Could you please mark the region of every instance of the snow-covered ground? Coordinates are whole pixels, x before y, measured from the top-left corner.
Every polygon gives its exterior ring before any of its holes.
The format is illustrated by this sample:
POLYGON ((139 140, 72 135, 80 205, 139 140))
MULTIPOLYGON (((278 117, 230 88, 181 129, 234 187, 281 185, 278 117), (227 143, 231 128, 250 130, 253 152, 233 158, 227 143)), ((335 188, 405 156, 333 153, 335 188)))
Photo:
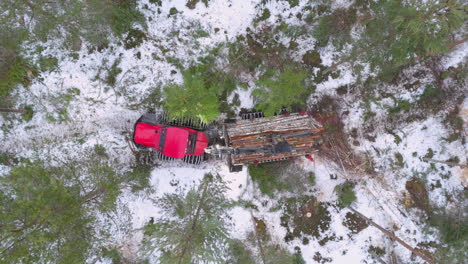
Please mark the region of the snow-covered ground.
MULTIPOLYGON (((77 59, 71 57, 53 41, 46 44, 42 55, 53 55, 60 60, 55 71, 42 73, 29 88, 20 87, 17 92, 20 104, 27 103, 35 107, 35 115, 31 121, 8 121, 0 117, 0 122, 9 128, 0 131, 0 152, 6 152, 29 158, 59 157, 64 156, 78 158, 84 148, 98 144, 105 146, 111 156, 123 164, 131 164, 135 158, 127 145, 126 137, 130 134, 136 119, 144 113, 143 109, 133 110, 129 97, 140 99, 147 95, 151 88, 182 81, 182 76, 168 58, 177 58, 185 65, 193 64, 217 44, 232 40, 252 26, 252 21, 261 11, 260 1, 211 0, 207 8, 201 1, 194 10, 185 7, 186 0, 163 1, 161 8, 146 0, 140 0, 139 7, 148 20, 148 39, 138 47, 128 50, 114 41, 105 50, 89 52, 84 43, 77 59), (118 59, 122 73, 117 75, 115 88, 106 86, 102 69, 110 67, 118 59), (209 36, 194 39, 191 35, 195 27, 208 32, 209 36), (69 94, 77 89, 70 101, 56 96, 69 94), (179 11, 176 15, 167 15, 173 6, 179 11), (64 108, 66 113, 61 122, 59 114, 64 108), (163 53, 162 48, 170 50, 163 53)), ((359 136, 360 144, 354 150, 368 153, 375 163, 375 176, 361 175, 355 188, 357 200, 352 207, 367 216, 414 247, 419 243, 434 241, 438 238, 425 232, 416 212, 404 208, 405 184, 415 173, 423 173, 429 183, 440 181, 442 187, 429 192, 430 200, 439 206, 450 207, 451 203, 444 193, 463 189, 468 183, 467 169, 443 164, 432 164, 422 159, 430 147, 434 153, 433 160, 446 160, 455 156, 466 163, 468 145, 458 140, 448 143, 444 140, 449 132, 440 117, 434 116, 422 121, 415 121, 400 129, 397 134, 402 142, 395 143, 395 135, 380 131, 373 142, 359 136), (395 153, 400 153, 404 162, 402 168, 395 168, 395 153), (447 174, 447 178, 441 178, 441 171, 447 174), (438 170, 430 170, 433 165, 438 170)), ((242 172, 230 173, 226 165, 211 161, 198 168, 179 164, 165 164, 153 170, 151 176, 153 192, 137 195, 125 190, 119 199, 119 208, 128 208, 133 232, 115 235, 117 244, 130 246, 129 254, 138 254, 138 244, 142 237, 140 229, 152 218, 160 215, 153 199, 182 187, 189 187, 198 183, 205 173, 218 173, 229 185, 228 197, 233 200, 247 200, 260 205, 257 211, 238 206, 230 210, 233 237, 244 240, 254 228, 251 214, 264 221, 273 240, 294 252, 294 247, 299 247, 307 263, 317 263, 314 257, 318 252, 332 264, 367 263, 374 261, 368 251, 370 246, 393 250, 403 263, 424 263, 421 259, 410 257, 412 253, 371 226, 354 235, 342 224, 349 210, 328 206, 331 217, 330 228, 321 237, 331 236, 342 237, 320 245, 320 239, 312 238, 306 246, 298 238, 289 242, 284 241, 286 230, 280 223, 281 212, 269 210, 274 200, 261 194, 250 179, 246 167, 242 172), (264 200, 270 200, 269 205, 261 205, 264 200)), ((299 158, 298 165, 306 171, 316 173, 316 183, 313 193, 319 201, 334 203, 338 200, 333 188, 349 177, 338 166, 320 157, 318 152, 314 163, 299 158), (338 180, 332 180, 330 174, 338 174, 338 180)), ((346 66, 340 67, 341 75, 336 79, 330 78, 317 85, 316 94, 336 95, 337 87, 355 82, 356 78, 346 66)), ((277 16, 298 13, 309 1, 300 1, 299 5, 290 10, 287 1, 270 1, 266 5, 272 14, 267 22, 274 23, 277 16)), ((362 106, 350 99, 349 104, 341 109, 350 113, 344 120, 346 130, 362 126, 364 122, 362 106)), ((468 48, 464 45, 455 50, 448 58, 447 67, 466 62, 468 48)), ((252 87, 236 89, 241 103, 237 110, 252 107, 255 103, 250 95, 252 87)), ((332 65, 335 50, 328 48, 321 51, 323 65, 332 65)), ((298 40, 300 52, 305 52, 315 42, 311 36, 298 40)), ((465 122, 465 132, 468 119, 468 98, 461 105, 461 115, 465 122)), ((386 107, 374 105, 372 109, 378 116, 385 114, 386 107)), ((413 98, 423 93, 419 90, 407 95, 402 94, 400 99, 413 98)), ((8 166, 0 166, 0 175, 8 172, 8 166)), ((348 6, 349 1, 337 1, 337 6, 348 6)), ((288 23, 300 23, 293 15, 288 23)), ((31 53, 35 44, 30 44, 31 53)))

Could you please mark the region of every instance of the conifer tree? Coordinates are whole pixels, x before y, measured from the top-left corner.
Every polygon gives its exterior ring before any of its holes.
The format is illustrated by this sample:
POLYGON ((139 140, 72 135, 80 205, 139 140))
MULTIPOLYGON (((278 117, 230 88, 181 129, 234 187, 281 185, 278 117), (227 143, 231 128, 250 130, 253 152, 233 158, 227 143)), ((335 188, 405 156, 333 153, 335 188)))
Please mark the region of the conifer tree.
POLYGON ((132 27, 134 23, 144 24, 144 16, 136 10, 136 0, 105 1, 97 0, 64 0, 58 1, 36 0, 25 0, 21 1, 11 0, 2 0, 0 3, 0 10, 5 11, 0 13, 0 29, 10 31, 17 35, 23 35, 22 40, 35 40, 46 41, 50 39, 59 37, 65 40, 66 44, 73 45, 73 42, 82 38, 96 45, 100 45, 106 41, 108 35, 112 32, 119 36, 129 31, 132 27))
POLYGON ((454 41, 451 36, 462 26, 466 16, 463 10, 462 2, 457 0, 439 1, 425 1, 412 0, 408 1, 379 1, 371 5, 371 13, 360 22, 365 28, 359 40, 355 45, 351 56, 370 62, 372 68, 378 68, 385 72, 392 72, 397 67, 417 59, 447 52, 450 48, 450 44, 454 41))
POLYGON ((51 176, 50 171, 46 170, 39 163, 13 168, 10 173, 0 178, 0 263, 85 263, 92 245, 93 236, 91 223, 93 219, 90 215, 85 213, 83 201, 76 186, 67 186, 64 181, 51 176))
POLYGON ((266 115, 271 116, 276 112, 279 112, 284 107, 289 107, 292 105, 296 105, 303 106, 305 103, 309 94, 307 93, 309 92, 304 83, 306 76, 305 70, 296 70, 288 66, 283 72, 269 78, 265 78, 257 82, 260 88, 253 91, 253 94, 257 101, 258 105, 257 107, 263 111, 266 115))
POLYGON ((217 176, 206 174, 204 178, 197 187, 192 188, 186 193, 181 192, 173 194, 167 194, 157 200, 157 204, 162 210, 162 215, 159 219, 155 219, 153 223, 149 223, 145 226, 144 231, 145 235, 144 240, 145 248, 149 253, 158 252, 160 255, 159 259, 160 263, 176 263, 180 264, 197 263, 220 263, 225 259, 227 252, 228 235, 227 233, 226 210, 231 204, 224 195, 227 188, 224 182, 217 176))
POLYGON ((133 172, 125 173, 119 173, 113 169, 113 165, 103 146, 97 145, 92 149, 87 150, 88 155, 81 156, 79 162, 72 159, 66 160, 60 160, 64 166, 47 166, 40 162, 27 162, 12 168, 10 172, 0 177, 0 263, 83 263, 100 254, 96 246, 100 239, 104 238, 108 230, 101 228, 98 234, 95 229, 96 222, 95 216, 97 212, 107 213, 115 209, 117 198, 123 188, 128 186, 137 190, 145 188, 148 175, 133 172))
POLYGON ((204 122, 208 122, 216 120, 219 115, 219 101, 217 95, 217 91, 215 87, 210 87, 206 85, 203 79, 200 75, 188 71, 183 74, 184 80, 184 85, 170 85, 164 88, 164 92, 166 97, 164 107, 172 118, 183 118, 181 117, 197 118, 204 122))

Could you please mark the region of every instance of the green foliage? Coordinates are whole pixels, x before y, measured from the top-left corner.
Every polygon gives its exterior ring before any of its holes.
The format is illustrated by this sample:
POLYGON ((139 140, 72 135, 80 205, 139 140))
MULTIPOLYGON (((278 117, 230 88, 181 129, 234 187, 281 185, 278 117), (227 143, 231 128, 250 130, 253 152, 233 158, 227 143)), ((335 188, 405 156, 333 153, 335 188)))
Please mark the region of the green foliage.
POLYGON ((216 120, 219 116, 221 111, 230 110, 226 107, 228 95, 236 88, 236 80, 228 74, 215 70, 215 56, 207 56, 198 60, 202 63, 192 66, 183 72, 184 81, 184 85, 169 85, 163 89, 165 98, 164 103, 164 108, 172 118, 190 117, 199 119, 205 122, 210 122, 216 120))
POLYGON ((130 30, 127 36, 124 41, 124 45, 125 49, 131 49, 140 46, 147 38, 146 34, 142 31, 138 29, 130 29, 130 30))
POLYGON ((322 62, 320 55, 316 50, 309 50, 303 55, 302 59, 303 63, 309 66, 314 67, 320 67, 322 62))
POLYGON ((306 263, 301 253, 299 252, 297 252, 293 254, 292 259, 292 264, 306 264, 306 263))
POLYGON ((352 8, 344 9, 346 8, 339 8, 334 10, 331 14, 320 18, 319 23, 314 29, 313 35, 317 41, 317 45, 320 47, 326 46, 330 40, 331 40, 335 47, 342 49, 344 44, 351 42, 351 35, 350 33, 352 28, 356 22, 357 18, 357 13, 356 9, 352 8))
POLYGON ((402 155, 400 154, 402 153, 397 152, 394 154, 395 158, 395 164, 398 166, 403 168, 404 166, 404 160, 402 155))
POLYGON ((266 8, 262 10, 262 14, 256 19, 257 22, 266 20, 271 16, 270 11, 268 8, 266 8))
POLYGON ((422 94, 417 102, 419 106, 425 109, 431 110, 432 113, 437 113, 443 106, 444 91, 441 89, 435 88, 431 85, 427 85, 424 90, 422 94))
POLYGON ((17 85, 21 84, 25 86, 29 85, 31 81, 31 77, 37 74, 37 70, 24 58, 10 51, 4 50, 0 46, 0 98, 6 98, 14 89, 17 85))
POLYGON ((362 57, 366 61, 370 62, 372 71, 376 66, 383 71, 392 71, 398 67, 408 62, 409 60, 447 52, 449 49, 449 45, 452 40, 452 34, 457 31, 461 27, 466 16, 463 12, 463 2, 455 0, 441 2, 435 1, 381 1, 371 5, 373 15, 361 22, 365 26, 364 31, 359 42, 354 45, 353 57, 362 57))
POLYGON ((334 190, 337 194, 338 198, 338 205, 343 208, 349 206, 356 200, 356 196, 354 190, 354 183, 348 181, 344 183, 336 186, 334 190))
POLYGON ((312 186, 314 186, 316 183, 316 176, 314 172, 309 172, 308 177, 308 183, 312 186))
POLYGON ((0 257, 1 263, 45 263, 49 262, 60 263, 84 263, 88 256, 88 251, 92 248, 91 243, 93 239, 91 222, 93 221, 92 217, 87 215, 82 198, 76 188, 67 184, 61 179, 54 177, 52 173, 36 163, 14 168, 10 173, 0 179, 1 188, 0 197, 1 206, 0 211, 0 236, 3 247, 0 257))
POLYGON ((169 16, 172 16, 177 14, 178 12, 178 10, 174 7, 172 7, 169 11, 169 16))
POLYGON ((207 123, 216 120, 220 114, 218 109, 219 101, 215 90, 211 87, 206 87, 201 76, 184 73, 184 85, 170 85, 164 88, 164 93, 166 98, 164 102, 164 108, 172 118, 180 118, 184 117, 197 118, 207 123))
POLYGON ((226 220, 227 214, 226 210, 231 204, 224 195, 227 188, 225 184, 220 177, 207 174, 197 187, 193 187, 185 193, 180 189, 178 193, 170 194, 166 194, 161 198, 157 200, 157 204, 162 210, 161 217, 152 223, 148 223, 144 228, 144 232, 145 236, 143 241, 145 248, 150 254, 156 251, 160 253, 159 263, 198 263, 203 261, 221 263, 225 258, 225 250, 228 245, 227 228, 226 220))
POLYGON ((463 212, 447 212, 443 209, 441 209, 432 214, 429 219, 429 225, 438 229, 440 233, 441 242, 446 245, 440 245, 435 254, 438 262, 443 263, 464 263, 468 257, 468 253, 466 250, 466 242, 468 239, 468 224, 465 218, 462 217, 463 212))
POLYGON ((127 173, 126 177, 127 179, 130 183, 131 191, 134 192, 143 191, 141 190, 149 189, 150 185, 151 173, 153 169, 153 166, 147 165, 139 165, 131 168, 131 171, 127 173))
POLYGON ((107 249, 108 248, 103 248, 102 251, 102 255, 103 257, 111 260, 112 262, 112 264, 118 264, 123 263, 123 260, 121 255, 117 248, 113 248, 107 249))
MULTIPOLYGON (((191 0, 187 0, 186 6, 190 9, 195 9, 196 6, 200 0, 191 0)), ((201 0, 205 5, 207 8, 208 6, 209 0, 201 0)))
POLYGON ((267 163, 259 164, 256 168, 256 166, 250 164, 248 167, 249 171, 249 175, 251 176, 253 181, 257 183, 261 192, 266 195, 270 197, 274 196, 275 191, 283 191, 288 189, 291 187, 281 178, 281 174, 284 172, 284 168, 290 163, 288 162, 276 162, 274 163, 267 163))
POLYGON ((264 263, 273 264, 285 264, 294 263, 296 257, 292 255, 289 251, 279 245, 272 244, 268 244, 263 247, 265 260, 264 263))
POLYGON ((160 106, 162 102, 161 103, 162 92, 160 88, 161 87, 156 87, 149 89, 149 90, 148 94, 144 97, 140 103, 141 107, 142 106, 149 111, 154 111, 155 108, 156 110, 156 107, 160 106))
POLYGON ((289 25, 285 23, 282 23, 276 27, 271 26, 259 28, 252 30, 248 27, 246 34, 238 36, 235 42, 229 44, 229 68, 233 71, 247 71, 254 75, 257 73, 259 68, 262 70, 275 69, 282 69, 287 65, 293 65, 294 63, 288 50, 285 44, 279 40, 286 36, 294 40, 307 32, 303 28, 298 26, 289 25))
POLYGON ((29 121, 33 118, 34 112, 34 110, 32 106, 28 105, 24 107, 25 111, 22 116, 25 121, 29 121))
POLYGON ((113 31, 117 36, 121 36, 125 33, 131 31, 134 23, 137 23, 143 25, 145 21, 143 14, 136 10, 137 2, 136 0, 118 0, 120 1, 111 2, 111 10, 109 18, 109 22, 113 31))
POLYGON ((41 71, 44 72, 48 71, 52 71, 56 69, 58 65, 58 61, 57 58, 49 56, 50 57, 40 57, 39 62, 39 66, 41 71))
POLYGON ((55 38, 63 40, 67 48, 76 49, 80 48, 81 39, 84 39, 92 44, 98 46, 107 41, 107 36, 112 32, 119 37, 131 30, 134 24, 139 24, 144 26, 144 16, 136 10, 136 0, 125 0, 111 1, 91 0, 83 1, 71 0, 55 1, 37 0, 33 1, 29 0, 24 0, 21 5, 15 0, 5 0, 0 2, 0 10, 6 10, 11 12, 4 12, 0 18, 0 31, 11 32, 22 37, 17 38, 19 43, 27 39, 45 41, 55 38), (24 21, 24 16, 32 19, 26 23, 12 23, 12 21, 24 21))
POLYGON ((235 239, 229 241, 229 248, 230 254, 226 262, 228 264, 254 264, 256 263, 252 253, 244 244, 242 241, 235 239))
POLYGON ((105 79, 105 83, 110 86, 113 87, 115 86, 116 82, 116 78, 118 74, 122 73, 122 69, 117 66, 120 64, 121 59, 119 58, 115 60, 112 65, 108 72, 108 73, 105 79))
POLYGON ((263 110, 266 116, 271 116, 276 112, 278 112, 284 107, 296 106, 301 107, 305 105, 308 96, 311 91, 305 87, 306 72, 302 69, 298 70, 288 67, 284 71, 279 73, 275 76, 270 78, 265 78, 258 81, 258 84, 261 88, 254 90, 252 94, 254 95, 257 101, 257 108, 263 110))
POLYGON ((292 8, 298 5, 299 4, 299 0, 287 0, 291 8, 292 8))
POLYGON ((389 108, 389 113, 392 114, 396 114, 403 111, 404 112, 408 112, 411 108, 411 104, 406 100, 401 100, 403 101, 399 101, 397 105, 394 107, 390 109, 389 108))

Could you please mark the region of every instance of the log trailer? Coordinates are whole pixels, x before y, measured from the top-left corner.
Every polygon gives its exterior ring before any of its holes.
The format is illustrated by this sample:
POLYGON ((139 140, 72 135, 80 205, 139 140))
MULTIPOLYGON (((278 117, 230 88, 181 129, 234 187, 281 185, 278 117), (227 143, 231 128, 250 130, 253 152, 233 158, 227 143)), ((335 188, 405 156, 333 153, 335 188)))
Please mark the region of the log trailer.
POLYGON ((251 164, 257 165, 261 163, 272 162, 283 160, 293 160, 297 157, 306 157, 312 160, 311 156, 316 150, 321 141, 321 133, 323 126, 308 113, 302 111, 298 113, 292 113, 282 112, 282 114, 271 117, 264 117, 262 112, 242 114, 238 119, 227 119, 221 122, 208 125, 191 119, 172 120, 164 114, 144 114, 135 124, 133 135, 133 142, 137 149, 147 150, 150 155, 158 160, 175 160, 179 159, 192 164, 199 164, 204 160, 210 157, 226 160, 231 172, 242 171, 242 165, 251 164))

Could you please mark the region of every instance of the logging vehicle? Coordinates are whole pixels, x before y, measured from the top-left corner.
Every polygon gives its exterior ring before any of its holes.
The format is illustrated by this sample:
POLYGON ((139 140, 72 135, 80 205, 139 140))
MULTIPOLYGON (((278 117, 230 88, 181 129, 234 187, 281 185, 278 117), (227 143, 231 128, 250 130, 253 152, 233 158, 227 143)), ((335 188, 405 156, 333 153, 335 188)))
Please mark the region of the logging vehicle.
POLYGON ((262 112, 254 112, 241 114, 238 118, 225 120, 208 124, 192 119, 172 119, 164 113, 154 114, 147 113, 140 117, 135 124, 133 134, 132 151, 145 151, 144 162, 148 163, 170 160, 180 160, 192 164, 198 164, 209 158, 213 158, 226 160, 231 172, 242 171, 242 165, 251 164, 257 165, 261 163, 272 162, 283 160, 293 160, 297 157, 306 157, 312 161, 312 156, 321 142, 321 133, 324 128, 311 114, 303 111, 296 113, 289 113, 283 110, 280 114, 270 117, 265 117, 262 112))

